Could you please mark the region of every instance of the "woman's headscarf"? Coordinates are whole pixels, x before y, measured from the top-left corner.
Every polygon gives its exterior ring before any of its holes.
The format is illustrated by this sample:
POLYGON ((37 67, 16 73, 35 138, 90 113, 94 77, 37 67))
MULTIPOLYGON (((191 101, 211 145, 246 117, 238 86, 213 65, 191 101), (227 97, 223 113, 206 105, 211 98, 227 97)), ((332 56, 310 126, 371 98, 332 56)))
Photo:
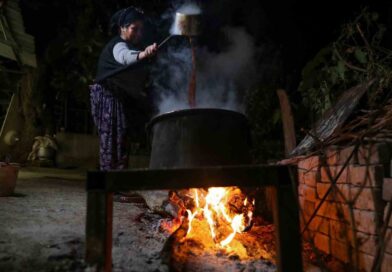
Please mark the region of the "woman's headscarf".
POLYGON ((113 34, 118 32, 119 27, 124 27, 128 26, 134 22, 137 21, 142 21, 145 19, 144 12, 140 9, 130 6, 132 7, 125 8, 118 11, 111 17, 110 22, 110 29, 113 34))

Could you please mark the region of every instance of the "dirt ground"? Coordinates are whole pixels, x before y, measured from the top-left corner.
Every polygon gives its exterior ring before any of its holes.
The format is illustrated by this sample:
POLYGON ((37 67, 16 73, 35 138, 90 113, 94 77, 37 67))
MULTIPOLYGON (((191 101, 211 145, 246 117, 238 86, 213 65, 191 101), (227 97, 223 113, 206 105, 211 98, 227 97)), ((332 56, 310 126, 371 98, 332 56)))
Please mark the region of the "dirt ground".
MULTIPOLYGON (((86 198, 84 172, 49 169, 25 169, 20 171, 15 194, 10 197, 0 197, 0 271, 93 271, 94 269, 86 265, 83 260, 85 247, 84 239, 85 233, 86 198)), ((125 203, 115 203, 114 208, 113 239, 113 271, 170 271, 169 267, 163 261, 161 252, 170 235, 159 230, 160 220, 165 220, 162 216, 151 212, 144 205, 125 203)), ((186 271, 276 271, 275 266, 269 262, 258 261, 251 264, 225 256, 202 256, 196 267, 191 263, 187 265, 186 271)))

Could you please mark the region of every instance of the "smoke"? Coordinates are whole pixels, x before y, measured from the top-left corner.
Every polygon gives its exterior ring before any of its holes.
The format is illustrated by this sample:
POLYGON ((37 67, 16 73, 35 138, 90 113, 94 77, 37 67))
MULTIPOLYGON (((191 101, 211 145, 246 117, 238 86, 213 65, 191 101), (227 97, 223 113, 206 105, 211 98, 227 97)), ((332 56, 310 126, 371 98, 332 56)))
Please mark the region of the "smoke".
POLYGON ((199 6, 198 6, 194 3, 185 3, 179 8, 178 8, 177 12, 184 14, 191 15, 196 15, 201 13, 201 10, 199 6))
MULTIPOLYGON (((201 9, 196 4, 192 3, 188 3, 186 4, 182 4, 176 11, 176 13, 178 13, 186 15, 197 15, 201 14, 201 9)), ((179 20, 178 16, 175 16, 175 19, 171 26, 170 33, 172 35, 179 35, 182 33, 180 25, 181 23, 179 20)))
POLYGON ((169 6, 166 10, 161 16, 161 18, 165 20, 170 19, 172 22, 173 20, 176 12, 178 12, 189 15, 193 15, 200 14, 202 11, 199 5, 198 5, 190 0, 171 0, 169 6))
MULTIPOLYGON (((226 38, 225 42, 222 42, 222 49, 220 53, 212 52, 205 47, 201 48, 196 48, 196 108, 218 108, 244 112, 243 104, 241 99, 245 90, 249 87, 255 77, 255 64, 254 57, 256 48, 255 47, 253 38, 242 28, 226 27, 223 31, 226 38)), ((168 47, 166 52, 160 53, 155 66, 152 71, 153 86, 155 97, 155 102, 160 114, 162 113, 189 108, 188 101, 188 87, 192 70, 192 54, 190 44, 187 37, 179 37, 176 44, 172 42, 168 47)), ((191 11, 193 12, 201 10, 191 6, 183 6, 181 10, 191 11)))

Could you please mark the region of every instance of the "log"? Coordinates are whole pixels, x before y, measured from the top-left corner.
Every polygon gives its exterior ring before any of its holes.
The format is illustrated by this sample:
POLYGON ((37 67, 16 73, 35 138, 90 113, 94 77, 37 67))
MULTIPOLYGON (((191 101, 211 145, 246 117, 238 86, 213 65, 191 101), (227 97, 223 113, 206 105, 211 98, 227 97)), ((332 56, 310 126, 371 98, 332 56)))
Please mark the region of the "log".
POLYGON ((279 99, 281 112, 282 116, 283 130, 284 135, 285 151, 285 157, 287 158, 292 150, 296 147, 296 143, 295 130, 294 121, 292 112, 289 99, 285 90, 281 89, 277 89, 277 94, 279 99))
POLYGON ((375 81, 374 79, 347 90, 342 94, 334 105, 330 109, 326 111, 322 118, 318 120, 315 126, 290 154, 290 156, 294 156, 303 155, 315 148, 334 134, 337 130, 341 128, 344 123, 352 113, 359 103, 359 102, 362 97, 375 81))

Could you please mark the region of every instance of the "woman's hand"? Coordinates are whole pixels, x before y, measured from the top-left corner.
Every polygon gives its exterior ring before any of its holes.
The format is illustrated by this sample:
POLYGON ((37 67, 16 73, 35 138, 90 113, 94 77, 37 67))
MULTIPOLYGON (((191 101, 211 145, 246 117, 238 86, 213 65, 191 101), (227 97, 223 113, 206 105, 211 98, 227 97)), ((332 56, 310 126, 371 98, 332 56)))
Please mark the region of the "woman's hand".
POLYGON ((144 51, 140 52, 138 58, 140 60, 147 58, 149 58, 155 55, 158 49, 158 47, 156 43, 155 43, 151 45, 146 47, 144 51))

